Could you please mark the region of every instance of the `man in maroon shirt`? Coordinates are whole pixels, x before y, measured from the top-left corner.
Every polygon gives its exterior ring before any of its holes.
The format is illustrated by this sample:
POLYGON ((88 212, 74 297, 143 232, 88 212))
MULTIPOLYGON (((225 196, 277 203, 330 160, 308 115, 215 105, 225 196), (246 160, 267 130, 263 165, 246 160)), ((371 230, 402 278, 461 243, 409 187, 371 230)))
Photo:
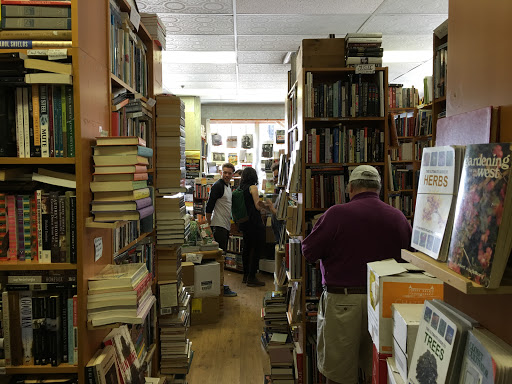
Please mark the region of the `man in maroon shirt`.
POLYGON ((401 248, 409 248, 412 228, 402 212, 378 199, 382 181, 378 172, 373 166, 362 165, 355 168, 350 175, 348 187, 350 203, 332 206, 324 213, 302 244, 303 256, 310 262, 320 261, 324 290, 320 299, 317 320, 317 359, 319 371, 327 378, 327 384, 356 384, 358 380, 358 369, 362 368, 371 378, 371 365, 372 347, 367 325, 367 298, 366 291, 367 263, 390 258, 400 259, 401 248))

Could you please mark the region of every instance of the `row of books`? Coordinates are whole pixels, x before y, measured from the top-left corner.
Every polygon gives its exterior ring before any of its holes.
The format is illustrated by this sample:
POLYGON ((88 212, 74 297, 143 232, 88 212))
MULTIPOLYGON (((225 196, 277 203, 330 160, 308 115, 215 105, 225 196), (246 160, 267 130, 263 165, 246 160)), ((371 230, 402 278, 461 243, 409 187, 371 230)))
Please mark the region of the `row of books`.
POLYGON ((383 72, 379 71, 374 75, 365 75, 349 73, 344 78, 332 83, 314 82, 313 72, 306 72, 305 97, 305 117, 318 117, 322 118, 335 117, 384 117, 383 72))
POLYGON ((5 362, 7 366, 33 365, 48 365, 57 366, 62 362, 72 364, 78 364, 77 312, 76 276, 59 279, 68 281, 58 283, 52 282, 34 283, 40 276, 9 276, 8 281, 2 294, 2 326, 3 348, 5 356, 5 362))
MULTIPOLYGON (((140 137, 148 143, 153 143, 151 125, 152 113, 142 106, 140 101, 130 101, 116 111, 111 111, 111 136, 135 136, 140 137)), ((124 99, 125 102, 130 99, 124 99)))
POLYGON ((391 161, 412 161, 416 158, 414 149, 416 144, 411 141, 402 142, 404 141, 398 143, 399 144, 397 148, 390 148, 389 152, 389 156, 391 161))
POLYGON ((319 268, 319 264, 306 263, 306 272, 305 287, 305 291, 306 297, 315 298, 319 298, 322 292, 322 279, 321 272, 319 268))
POLYGON ((20 4, 20 2, 14 3, 8 2, 2 2, 2 7, 1 11, 2 15, 0 27, 7 30, 12 29, 59 30, 71 30, 71 11, 70 2, 64 1, 62 5, 50 4, 39 5, 35 4, 20 4))
POLYGON ((243 264, 242 255, 237 253, 238 254, 230 253, 228 250, 225 256, 225 261, 224 265, 228 268, 234 269, 243 272, 243 264))
POLYGON ((306 168, 306 187, 305 208, 328 208, 333 205, 347 202, 346 189, 345 176, 342 169, 333 171, 317 168, 306 168))
POLYGON ((347 67, 355 66, 359 64, 374 64, 378 67, 382 67, 383 48, 381 47, 382 41, 382 33, 350 33, 345 36, 345 63, 347 67))
POLYGON ((290 274, 291 279, 302 279, 302 258, 301 243, 299 239, 295 238, 290 238, 288 243, 286 245, 286 256, 289 261, 288 264, 288 270, 290 274))
POLYGON ((412 190, 414 187, 415 175, 415 171, 411 169, 405 168, 403 166, 395 165, 391 165, 390 182, 390 191, 412 190))
POLYGON ((380 162, 384 161, 384 131, 372 127, 350 128, 340 125, 339 127, 327 128, 314 128, 309 130, 306 134, 306 163, 349 163, 380 162))
POLYGON ((110 15, 110 55, 111 59, 110 66, 111 73, 112 73, 144 97, 148 97, 148 75, 147 48, 140 38, 134 31, 135 29, 130 19, 130 15, 126 12, 122 12, 116 3, 112 1, 109 3, 110 15))
POLYGON ((449 268, 483 286, 489 288, 498 288, 503 277, 509 275, 506 269, 511 249, 512 239, 512 226, 509 222, 512 215, 512 193, 509 181, 510 161, 512 154, 512 143, 490 143, 470 145, 463 147, 452 146, 425 148, 421 165, 415 211, 415 216, 411 246, 435 259, 447 262, 449 268))
POLYGON ((77 257, 76 199, 74 190, 67 192, 36 190, 32 195, 24 195, 0 194, 0 237, 3 245, 0 254, 0 261, 33 261, 43 263, 76 263, 77 257))
POLYGON ((413 215, 414 209, 414 203, 413 196, 408 194, 402 194, 396 195, 390 194, 388 197, 388 203, 402 212, 406 217, 413 215))
POLYGON ((418 89, 413 86, 410 88, 404 88, 402 84, 388 84, 388 92, 389 108, 413 108, 419 106, 419 96, 418 89))
POLYGON ((217 179, 218 178, 196 178, 195 180, 194 193, 194 199, 200 199, 207 200, 209 196, 210 191, 213 184, 217 179))
POLYGON ((242 253, 244 244, 242 236, 232 235, 234 236, 230 236, 228 240, 227 251, 237 253, 242 253))
POLYGON ((409 112, 410 113, 405 113, 395 114, 391 113, 391 123, 394 124, 391 128, 396 130, 398 137, 407 137, 414 136, 416 131, 416 119, 413 113, 409 112))
POLYGON ((448 44, 446 43, 437 47, 434 56, 434 90, 433 90, 435 98, 439 98, 446 95, 447 64, 447 56, 448 44))
POLYGON ((152 236, 147 236, 135 245, 125 251, 120 253, 114 254, 114 264, 127 264, 142 263, 146 264, 147 269, 152 278, 156 277, 156 264, 155 245, 152 236))
POLYGON ((71 85, 48 84, 33 84, 26 86, 10 87, 4 86, 0 87, 0 101, 4 106, 6 119, 2 133, 4 144, 0 145, 0 155, 5 156, 25 158, 34 157, 75 157, 74 113, 73 98, 73 89, 71 85))

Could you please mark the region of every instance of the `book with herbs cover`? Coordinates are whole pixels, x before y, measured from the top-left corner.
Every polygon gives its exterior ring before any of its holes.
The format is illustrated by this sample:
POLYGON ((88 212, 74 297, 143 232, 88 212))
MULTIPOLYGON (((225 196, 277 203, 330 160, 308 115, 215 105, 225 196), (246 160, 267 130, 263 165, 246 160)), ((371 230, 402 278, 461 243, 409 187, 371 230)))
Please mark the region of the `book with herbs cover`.
POLYGON ((491 143, 483 144, 467 145, 466 149, 456 208, 448 261, 448 266, 456 272, 487 288, 495 288, 499 286, 507 266, 512 244, 512 192, 509 180, 510 176, 510 165, 512 150, 512 143, 491 143))

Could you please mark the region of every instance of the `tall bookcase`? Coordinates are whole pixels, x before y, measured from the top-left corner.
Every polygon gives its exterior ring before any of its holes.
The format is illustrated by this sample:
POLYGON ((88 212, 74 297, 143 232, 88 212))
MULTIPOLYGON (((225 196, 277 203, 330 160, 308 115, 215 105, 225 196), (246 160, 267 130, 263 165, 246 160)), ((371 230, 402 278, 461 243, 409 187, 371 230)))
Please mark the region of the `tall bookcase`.
MULTIPOLYGON (((102 0, 73 1, 71 5, 72 35, 71 48, 65 48, 67 56, 71 58, 73 71, 73 91, 75 143, 75 157, 59 158, 44 158, 38 157, 28 158, 6 157, 0 158, 0 168, 10 168, 23 166, 31 171, 41 167, 57 171, 74 172, 76 177, 77 264, 63 263, 41 264, 34 261, 0 262, 0 272, 4 275, 17 271, 32 271, 36 274, 46 271, 74 271, 77 277, 78 317, 78 361, 75 365, 63 364, 57 366, 41 365, 6 366, 6 374, 48 375, 59 374, 77 374, 79 383, 85 383, 85 366, 100 346, 110 328, 87 329, 87 300, 88 278, 98 273, 106 264, 113 263, 112 231, 115 225, 99 225, 90 221, 90 204, 92 197, 89 187, 92 177, 92 146, 95 142, 95 137, 101 136, 103 131, 110 131, 111 123, 111 100, 112 90, 116 88, 125 88, 129 91, 136 91, 131 87, 111 74, 109 66, 110 57, 109 40, 110 31, 109 2, 102 0), (102 251, 95 256, 95 243, 102 243, 102 251)), ((147 47, 148 77, 148 96, 153 95, 156 90, 161 89, 161 70, 153 72, 153 63, 161 63, 161 55, 153 52, 154 46, 150 35, 141 23, 137 34, 147 47)), ((130 5, 124 0, 117 0, 123 12, 131 12, 130 5)), ((1 52, 18 52, 27 53, 26 49, 10 49, 1 52)), ((32 47, 39 49, 49 49, 41 47, 32 47)))
MULTIPOLYGON (((382 200, 388 201, 389 170, 388 157, 388 73, 387 68, 376 68, 373 74, 356 74, 356 68, 334 67, 304 67, 303 58, 311 54, 300 47, 296 61, 296 79, 290 79, 290 88, 286 102, 287 154, 289 165, 288 185, 286 189, 290 206, 287 212, 287 236, 291 244, 304 239, 311 229, 314 216, 325 212, 333 202, 332 195, 322 201, 321 207, 311 202, 314 190, 314 174, 323 175, 344 176, 344 182, 336 181, 339 187, 334 187, 331 181, 325 182, 327 189, 343 187, 348 183, 349 173, 353 167, 363 164, 373 165, 380 170, 382 178, 382 200), (359 159, 340 155, 341 146, 339 142, 337 155, 326 155, 330 162, 325 162, 325 152, 321 162, 311 157, 311 147, 315 147, 311 131, 321 139, 321 146, 325 139, 320 137, 342 132, 347 133, 352 129, 354 151, 356 151, 356 132, 360 132, 360 153, 366 152, 366 159, 361 153, 359 159), (352 97, 359 94, 358 102, 364 103, 351 114, 349 101, 342 110, 334 105, 342 106, 342 85, 352 90, 352 97)), ((321 293, 320 272, 319 268, 308 264, 299 252, 293 251, 290 244, 290 265, 294 264, 291 258, 300 257, 300 278, 292 278, 290 271, 287 271, 293 296, 300 299, 294 309, 290 303, 288 319, 303 352, 302 359, 302 372, 298 373, 305 379, 309 369, 307 362, 314 358, 306 359, 306 355, 311 353, 310 348, 316 335, 315 316, 309 316, 310 310, 319 299, 321 293), (299 287, 298 292, 293 293, 294 287, 299 287)), ((347 151, 349 146, 347 137, 347 151)))
POLYGON ((432 122, 434 138, 435 136, 437 121, 446 116, 446 105, 447 83, 447 63, 448 41, 448 33, 441 38, 439 38, 435 32, 433 35, 433 82, 434 96, 432 104, 432 122))

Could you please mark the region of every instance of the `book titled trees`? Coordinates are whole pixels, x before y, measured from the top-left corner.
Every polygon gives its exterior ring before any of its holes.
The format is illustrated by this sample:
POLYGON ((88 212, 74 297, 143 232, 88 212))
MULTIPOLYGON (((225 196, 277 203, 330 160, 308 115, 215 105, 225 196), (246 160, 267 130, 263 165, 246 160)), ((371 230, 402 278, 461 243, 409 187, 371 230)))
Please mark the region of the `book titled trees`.
POLYGON ((421 170, 416 209, 418 214, 414 224, 412 246, 436 259, 447 260, 449 267, 456 272, 488 288, 497 288, 507 270, 507 265, 512 246, 512 193, 509 181, 512 143, 469 144, 466 148, 458 189, 457 165, 449 166, 446 161, 449 150, 444 147, 425 149, 421 170), (444 158, 445 166, 439 165, 440 153, 444 158), (456 194, 456 204, 452 203, 456 194))

